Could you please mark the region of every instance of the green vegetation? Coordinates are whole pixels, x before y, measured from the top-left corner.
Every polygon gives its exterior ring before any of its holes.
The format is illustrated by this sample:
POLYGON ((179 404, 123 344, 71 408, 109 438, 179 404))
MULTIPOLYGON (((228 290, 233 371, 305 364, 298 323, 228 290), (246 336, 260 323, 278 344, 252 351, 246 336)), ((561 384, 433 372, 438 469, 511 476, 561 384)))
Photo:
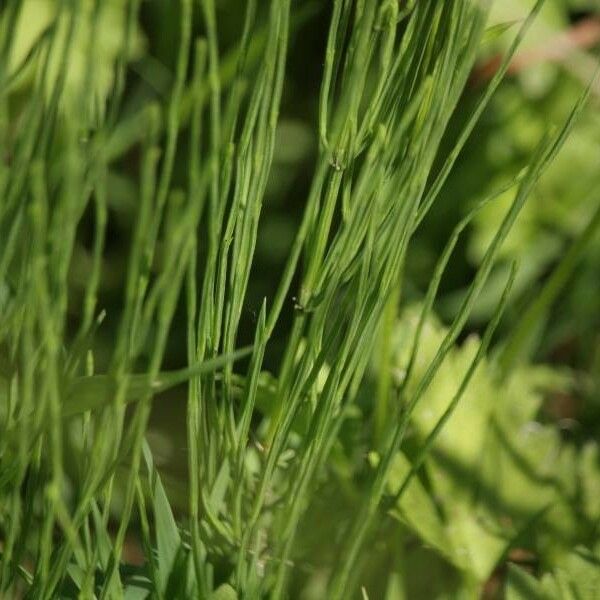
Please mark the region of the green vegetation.
POLYGON ((218 1, 6 0, 0 10, 0 598, 303 598, 597 598, 600 594, 600 448, 594 438, 600 424, 600 197, 598 87, 593 51, 577 46, 549 60, 534 53, 567 28, 575 10, 592 10, 584 2, 455 0, 218 1))

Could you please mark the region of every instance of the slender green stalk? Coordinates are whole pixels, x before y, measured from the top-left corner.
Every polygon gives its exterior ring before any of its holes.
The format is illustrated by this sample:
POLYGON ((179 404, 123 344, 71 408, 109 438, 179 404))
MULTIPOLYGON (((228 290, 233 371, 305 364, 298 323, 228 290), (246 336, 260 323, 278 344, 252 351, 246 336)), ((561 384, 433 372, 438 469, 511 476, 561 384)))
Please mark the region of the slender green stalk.
MULTIPOLYGON (((414 335, 397 341, 396 323, 412 290, 410 254, 418 227, 434 205, 544 0, 537 1, 447 154, 445 149, 453 116, 480 50, 490 6, 488 0, 336 0, 332 3, 246 0, 231 23, 224 23, 228 8, 215 0, 185 0, 159 10, 135 0, 119 3, 46 2, 37 39, 20 38, 31 1, 9 0, 0 10, 0 478, 0 597, 52 598, 75 594, 82 598, 177 597, 289 597, 301 594, 297 583, 307 575, 329 599, 350 597, 362 575, 365 541, 389 505, 405 493, 488 353, 515 277, 514 268, 476 354, 391 499, 385 499, 393 464, 404 444, 414 412, 460 337, 497 261, 500 249, 539 179, 559 151, 586 101, 584 94, 561 129, 540 142, 526 170, 457 219, 433 270, 414 335), (319 96, 313 99, 315 152, 302 215, 271 297, 255 299, 253 284, 263 240, 262 218, 280 172, 276 168, 280 128, 295 89, 288 73, 288 56, 301 42, 310 15, 329 19, 319 96), (459 311, 418 381, 416 363, 441 284, 461 237, 481 207, 515 185, 518 191, 471 281, 459 311), (185 412, 185 425, 171 437, 188 477, 172 477, 153 453, 151 412, 157 406, 185 412), (312 566, 306 524, 320 523, 323 500, 333 487, 342 498, 335 526, 343 536, 315 554, 329 563, 312 566), (143 39, 155 10, 174 21, 173 74, 149 54, 162 45, 143 39), (404 378, 395 391, 393 365, 399 350, 409 356, 404 378), (362 456, 376 449, 380 463, 367 471, 362 456), (130 545, 144 555, 141 566, 130 566, 130 545), (260 303, 251 326, 244 317, 260 303)), ((553 304, 600 225, 600 208, 512 331, 499 359, 503 378, 521 358, 534 327, 553 304)), ((395 560, 396 580, 408 576, 395 560)), ((405 551, 399 535, 392 548, 405 551)))

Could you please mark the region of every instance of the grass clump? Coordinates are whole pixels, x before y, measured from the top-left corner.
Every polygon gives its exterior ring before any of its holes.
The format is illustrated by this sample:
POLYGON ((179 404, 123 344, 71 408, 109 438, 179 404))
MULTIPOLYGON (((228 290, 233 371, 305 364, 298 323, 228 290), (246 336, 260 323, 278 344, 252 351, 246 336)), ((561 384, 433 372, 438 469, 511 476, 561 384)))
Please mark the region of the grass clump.
MULTIPOLYGON (((448 585, 478 591, 516 538, 553 503, 555 488, 550 486, 547 504, 517 511, 522 495, 494 513, 493 501, 482 504, 495 528, 506 514, 512 523, 508 536, 469 519, 466 499, 455 519, 465 538, 449 533, 434 502, 437 480, 447 478, 439 441, 448 427, 460 438, 453 416, 476 384, 501 401, 503 380, 523 377, 531 419, 540 397, 533 370, 523 373, 523 349, 539 315, 555 298, 598 224, 596 217, 509 338, 498 360, 488 355, 517 271, 514 265, 482 339, 458 348, 470 316, 493 270, 502 244, 535 186, 561 148, 586 101, 585 93, 562 124, 541 139, 529 165, 504 187, 486 195, 456 227, 439 259, 423 302, 408 325, 403 300, 407 255, 422 222, 432 210, 458 157, 543 2, 522 23, 507 54, 447 153, 442 144, 485 37, 489 2, 470 0, 410 2, 332 2, 315 128, 319 143, 302 214, 275 292, 262 301, 249 336, 244 324, 264 205, 272 173, 291 36, 313 10, 284 0, 245 3, 235 46, 226 55, 220 42, 219 6, 212 0, 182 0, 163 9, 175 16, 178 47, 166 86, 148 72, 159 67, 143 55, 139 2, 46 2, 38 36, 25 42, 17 34, 34 2, 12 0, 1 9, 0 39, 0 137, 4 156, 1 164, 0 325, 0 588, 5 596, 108 598, 347 597, 368 584, 369 540, 383 540, 391 557, 407 535, 423 540, 437 552, 440 569, 453 570, 448 585), (432 316, 439 286, 462 232, 482 207, 513 187, 516 192, 450 324, 444 329, 432 316), (176 431, 187 461, 183 501, 162 482, 148 433, 153 404, 171 402, 175 411, 186 393, 185 429, 176 431), (152 94, 136 93, 129 66, 159 88, 152 94), (112 298, 106 290, 111 261, 121 264, 112 298), (481 536, 480 556, 467 561, 460 549, 473 551, 472 531, 481 536), (126 261, 111 254, 119 235, 128 241, 126 261), (271 375, 265 365, 276 339, 280 350, 271 375), (181 348, 187 364, 172 367, 171 347, 181 348), (458 377, 442 385, 449 361, 457 361, 458 377), (422 407, 435 408, 435 421, 424 419, 422 407), (131 545, 143 556, 134 565, 129 556, 131 545), (309 533, 322 526, 328 538, 309 533)), ((505 438, 528 421, 505 402, 496 414, 488 403, 474 422, 497 427, 493 450, 514 469, 505 438)), ((384 584, 387 596, 411 574, 401 561, 393 565, 384 584)), ((533 479, 540 477, 537 462, 550 446, 533 453, 533 479)), ((514 583, 530 576, 510 571, 514 583)))

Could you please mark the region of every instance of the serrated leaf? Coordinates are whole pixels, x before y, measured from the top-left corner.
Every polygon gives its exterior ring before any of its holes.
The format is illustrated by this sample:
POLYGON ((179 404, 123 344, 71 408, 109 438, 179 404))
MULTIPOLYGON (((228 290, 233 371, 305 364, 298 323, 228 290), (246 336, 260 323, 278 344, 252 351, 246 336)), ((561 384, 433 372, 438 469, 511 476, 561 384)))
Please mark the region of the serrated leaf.
POLYGON ((585 547, 578 547, 567 556, 563 564, 558 567, 555 572, 557 578, 561 577, 568 582, 568 586, 574 598, 581 600, 595 600, 600 597, 600 559, 585 547))
POLYGON ((541 582, 521 568, 509 563, 505 589, 505 596, 506 600, 552 600, 553 596, 543 589, 541 582))
MULTIPOLYGON (((392 509, 391 514, 403 522, 418 535, 425 543, 438 551, 452 563, 462 567, 460 560, 456 557, 451 543, 437 509, 430 496, 417 478, 413 478, 399 501, 397 506, 392 509)), ((393 495, 397 490, 410 470, 411 466, 407 458, 402 453, 398 453, 395 458, 388 482, 389 492, 393 495)))

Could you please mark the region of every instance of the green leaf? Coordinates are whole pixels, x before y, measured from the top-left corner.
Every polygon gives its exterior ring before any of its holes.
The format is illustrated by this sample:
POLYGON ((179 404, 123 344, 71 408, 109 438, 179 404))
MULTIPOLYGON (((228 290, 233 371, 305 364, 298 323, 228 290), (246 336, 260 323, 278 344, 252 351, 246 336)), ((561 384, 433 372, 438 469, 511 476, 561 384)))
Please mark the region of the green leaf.
POLYGON ((223 584, 214 591, 212 596, 212 600, 238 600, 238 595, 234 588, 229 584, 223 584))
POLYGON ((218 514, 221 509, 230 480, 230 468, 228 460, 224 460, 218 473, 211 492, 210 495, 210 503, 215 514, 218 514))
MULTIPOLYGON (((397 504, 391 511, 391 514, 405 524, 412 530, 419 535, 424 542, 437 550, 452 563, 458 566, 464 566, 460 559, 455 555, 454 550, 438 511, 431 497, 417 478, 413 478, 397 504)), ((403 453, 398 453, 394 460, 388 481, 388 489, 390 494, 394 495, 410 471, 411 465, 403 453)))
POLYGON ((600 519, 600 503, 598 500, 600 497, 600 449, 597 443, 590 441, 584 447, 581 451, 578 463, 579 477, 581 489, 583 509, 587 518, 592 522, 598 522, 600 519))
POLYGON ((546 574, 539 580, 514 565, 510 565, 506 585, 506 600, 595 600, 600 593, 600 559, 588 549, 583 547, 577 547, 568 554, 552 572, 546 574))
POLYGON ((104 520, 95 500, 92 504, 91 514, 95 530, 95 542, 99 560, 101 566, 105 569, 108 564, 113 551, 112 542, 104 524, 104 520))
MULTIPOLYGON (((228 354, 214 358, 181 370, 160 373, 153 380, 146 374, 126 376, 127 383, 125 389, 124 399, 126 403, 137 401, 149 396, 163 392, 171 388, 186 382, 196 376, 212 372, 221 368, 250 354, 253 348, 248 347, 228 354)), ((68 389, 67 396, 62 408, 62 415, 66 418, 89 411, 98 410, 111 402, 117 392, 118 384, 115 378, 109 375, 95 375, 76 378, 68 389)))
POLYGON ((504 531, 495 522, 486 522, 481 515, 476 514, 471 507, 465 504, 457 504, 454 508, 449 500, 446 510, 446 516, 448 523, 447 530, 454 546, 454 551, 469 572, 480 582, 487 580, 507 548, 509 542, 504 531))
POLYGON ((154 465, 150 448, 144 441, 143 452, 150 479, 150 487, 155 521, 158 568, 158 573, 161 589, 164 594, 177 562, 177 558, 182 546, 182 540, 168 499, 159 475, 154 465))
POLYGON ((577 547, 569 554, 563 564, 559 565, 555 571, 556 578, 561 584, 561 591, 567 585, 573 597, 579 600, 594 600, 600 597, 600 558, 585 547, 577 547))
MULTIPOLYGON (((74 28, 73 38, 69 46, 66 59, 68 65, 61 108, 65 112, 74 108, 84 92, 88 94, 89 109, 93 111, 106 102, 114 81, 115 64, 122 50, 126 16, 126 3, 109 0, 102 3, 102 9, 96 12, 93 8, 93 3, 83 3, 74 28), (88 64, 89 56, 89 43, 92 38, 95 43, 95 51, 91 56, 91 64, 88 64), (90 67, 95 72, 90 81, 88 74, 90 67), (85 88, 91 81, 91 88, 85 88)), ((57 30, 56 39, 51 47, 47 71, 46 93, 50 98, 55 81, 59 78, 61 57, 67 42, 67 19, 60 17, 59 3, 54 0, 22 0, 21 14, 14 32, 14 42, 9 64, 9 75, 24 62, 45 29, 55 23, 57 30)), ((128 60, 139 54, 142 49, 141 28, 135 27, 129 48, 128 60)), ((102 115, 92 114, 95 120, 102 115)), ((28 72, 33 77, 33 69, 28 72)))
POLYGON ((189 566, 190 553, 180 544, 176 556, 170 571, 164 594, 165 598, 186 598, 188 587, 188 575, 190 572, 189 566))
POLYGON ((553 596, 549 594, 543 587, 541 582, 521 568, 509 563, 505 589, 505 596, 506 600, 553 600, 553 596))
POLYGON ((120 570, 123 583, 123 592, 124 600, 144 600, 152 594, 153 586, 152 582, 147 575, 146 566, 139 567, 121 564, 120 570))
POLYGON ((521 22, 520 20, 512 20, 501 23, 498 23, 487 28, 484 33, 482 37, 482 45, 487 44, 495 41, 505 33, 517 24, 521 22))
POLYGON ((151 590, 141 585, 128 584, 123 591, 123 600, 145 600, 151 595, 151 590))

